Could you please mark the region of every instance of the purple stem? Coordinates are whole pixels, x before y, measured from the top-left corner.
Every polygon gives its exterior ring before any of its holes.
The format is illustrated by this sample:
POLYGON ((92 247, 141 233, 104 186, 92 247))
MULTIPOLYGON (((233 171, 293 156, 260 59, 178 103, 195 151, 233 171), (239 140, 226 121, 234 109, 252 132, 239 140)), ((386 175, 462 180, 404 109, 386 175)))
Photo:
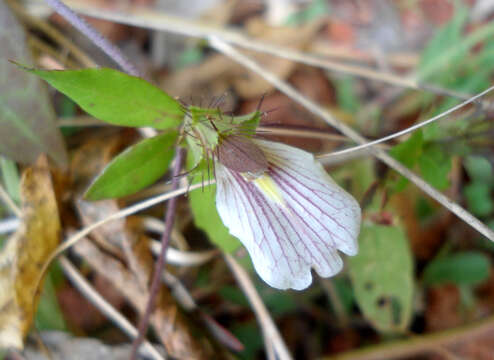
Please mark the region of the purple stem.
POLYGON ((127 73, 134 76, 140 76, 140 73, 135 65, 131 63, 119 49, 109 41, 100 33, 72 10, 59 0, 45 0, 45 2, 69 22, 76 28, 89 38, 94 44, 100 48, 112 59, 127 73))
MULTIPOLYGON (((165 219, 165 229, 162 235, 161 242, 161 253, 155 265, 147 306, 139 324, 138 333, 138 337, 133 341, 130 359, 135 360, 137 356, 137 351, 145 336, 149 323, 150 317, 155 305, 155 301, 161 284, 161 277, 166 258, 166 253, 174 221, 177 198, 173 197, 168 202, 165 219)), ((184 149, 177 147, 174 167, 172 173, 172 191, 178 189, 180 176, 179 176, 185 151, 184 149)))

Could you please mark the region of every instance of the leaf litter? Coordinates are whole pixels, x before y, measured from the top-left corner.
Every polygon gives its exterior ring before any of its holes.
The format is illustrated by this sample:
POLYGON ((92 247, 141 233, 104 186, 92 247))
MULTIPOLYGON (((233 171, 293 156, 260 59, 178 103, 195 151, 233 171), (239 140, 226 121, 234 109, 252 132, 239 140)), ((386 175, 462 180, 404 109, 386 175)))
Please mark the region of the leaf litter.
MULTIPOLYGON (((336 298, 345 304, 342 308, 351 320, 348 328, 339 329, 334 320, 337 307, 326 304, 324 298, 334 299, 328 290, 315 285, 304 294, 285 293, 265 297, 290 348, 308 358, 356 348, 369 341, 385 343, 388 333, 406 340, 410 330, 425 336, 430 332, 460 327, 493 311, 485 300, 491 296, 492 277, 487 278, 486 268, 491 269, 490 259, 492 250, 448 213, 423 198, 410 186, 403 189, 399 179, 374 164, 362 171, 379 190, 371 194, 369 183, 355 177, 363 163, 355 162, 335 167, 337 181, 361 196, 370 195, 372 204, 364 213, 365 226, 381 236, 369 236, 364 230, 361 264, 348 266, 352 285, 347 272, 334 280, 336 298), (476 281, 467 281, 468 289, 462 284, 443 284, 456 278, 443 275, 445 270, 429 272, 431 287, 421 282, 426 268, 443 255, 446 260, 455 259, 451 267, 458 268, 457 263, 468 260, 475 278, 481 279, 480 291, 476 281), (473 249, 482 251, 482 263, 466 255, 473 249), (404 226, 395 224, 394 213, 400 213, 404 220, 404 226), (368 289, 369 281, 378 283, 376 294, 368 289), (403 281, 390 280, 389 273, 407 278, 403 281), (379 270, 369 274, 364 268, 370 264, 379 270), (412 254, 417 267, 412 268, 408 260, 412 254), (383 247, 383 252, 372 252, 376 247, 383 247), (359 181, 367 183, 356 191, 359 181), (296 306, 284 306, 296 299, 296 306), (476 270, 481 264, 481 277, 476 270), (483 306, 472 307, 477 302, 483 306)), ((340 92, 333 89, 344 83, 336 75, 317 70, 308 71, 304 67, 269 56, 260 56, 256 59, 283 78, 291 81, 313 97, 320 96, 327 107, 364 133, 379 136, 391 129, 404 127, 426 113, 451 105, 439 97, 421 96, 425 93, 407 92, 391 103, 380 97, 382 87, 354 77, 349 86, 340 92), (383 108, 381 113, 365 112, 373 100, 383 108), (315 79, 326 87, 316 91, 315 79), (351 113, 362 109, 359 115, 351 113)), ((118 309, 130 317, 141 311, 147 295, 143 290, 150 275, 149 235, 131 227, 130 220, 113 222, 97 230, 76 246, 71 254, 89 279, 96 274, 107 279, 134 310, 130 311, 117 301, 118 309)), ((66 232, 92 223, 122 208, 130 199, 89 202, 79 199, 96 174, 126 145, 135 142, 135 133, 105 131, 101 144, 93 143, 95 130, 84 130, 66 138, 71 149, 84 148, 82 153, 75 152, 66 186, 59 199, 63 204, 60 210, 66 232)), ((447 191, 459 202, 466 200, 469 208, 487 222, 492 220, 491 203, 484 203, 493 187, 484 177, 472 175, 469 162, 464 163, 467 173, 462 173, 462 155, 452 152, 454 129, 443 127, 424 132, 424 137, 413 153, 405 151, 402 158, 434 185, 447 191), (425 154, 432 155, 426 160, 419 158, 425 154)), ((190 290, 199 307, 234 330, 247 347, 242 358, 261 358, 264 354, 259 347, 261 335, 248 308, 233 301, 223 289, 234 286, 221 261, 214 261, 194 269, 169 268, 190 290)), ((352 49, 361 40, 373 40, 360 35, 367 23, 378 32, 379 19, 372 20, 373 5, 365 5, 355 11, 336 4, 331 10, 331 24, 311 22, 306 33, 296 28, 271 28, 261 20, 243 21, 252 17, 247 9, 234 9, 232 13, 247 31, 264 39, 302 49, 311 48, 312 43, 325 44, 326 37, 352 49)), ((270 85, 218 55, 211 55, 192 68, 160 73, 160 81, 171 94, 185 96, 207 87, 217 94, 232 86, 240 108, 248 109, 249 101, 255 106, 263 92, 272 90, 270 85)), ((165 287, 161 295, 160 308, 152 322, 158 337, 172 353, 201 357, 213 343, 194 328, 197 324, 183 315, 165 287)), ((209 248, 210 244, 191 222, 191 216, 199 217, 206 224, 210 218, 207 210, 192 214, 184 201, 180 201, 176 229, 194 250, 209 248)), ((318 131, 327 132, 327 128, 307 118, 278 94, 267 94, 274 99, 269 108, 279 108, 272 113, 278 125, 295 127, 318 126, 318 131)), ((21 256, 13 239, 20 235, 16 234, 5 245, 1 260, 2 287, 13 293, 16 288, 10 279, 21 256)), ((7 341, 16 346, 22 343, 28 325, 19 319, 15 297, 10 295, 6 301, 11 312, 0 324, 6 323, 7 341)), ((458 90, 473 92, 484 82, 472 80, 472 84, 455 83, 452 79, 474 78, 477 67, 449 67, 458 72, 439 81, 458 90)), ((407 6, 399 9, 405 31, 424 22, 417 14, 439 22, 435 6, 423 13, 407 6)), ((489 344, 473 337, 467 346, 447 346, 458 354, 473 358, 481 358, 489 344)), ((109 22, 97 25, 112 38, 125 42, 138 41, 129 37, 136 31, 122 30, 123 26, 109 22), (115 38, 114 30, 123 31, 115 38)), ((330 150, 336 146, 326 141, 288 138, 283 139, 314 151, 330 150)), ((470 153, 492 164, 491 150, 488 141, 479 145, 466 140, 470 153)), ((471 116, 479 116, 473 111, 467 111, 451 122, 463 123, 468 127, 471 116)), ((478 51, 489 65, 490 54, 480 46, 464 56, 465 60, 478 51)), ((452 47, 462 41, 465 30, 457 25, 452 47)), ((22 162, 34 161, 37 151, 26 141, 32 159, 23 160, 5 152, 8 156, 22 162)), ((394 53, 382 53, 377 61, 385 67, 387 59, 393 59, 394 53)), ((438 55, 432 45, 426 55, 430 62, 438 55)), ((236 256, 249 270, 250 266, 239 249, 236 256)), ((367 60, 377 57, 366 49, 360 49, 367 60)), ((149 209, 150 216, 162 216, 157 209, 149 209)), ((199 207, 214 206, 207 198, 199 207)), ((15 61, 31 64, 28 60, 16 56, 15 61)), ((489 80, 489 71, 484 66, 483 78, 489 80)), ((220 231, 208 232, 209 236, 223 236, 220 231)), ((59 148, 54 153, 44 148, 51 156, 64 151, 59 148)), ((399 67, 391 69, 404 75, 399 67)), ((31 323, 34 314, 28 314, 31 323)), ((46 125, 53 132, 54 126, 46 125)))

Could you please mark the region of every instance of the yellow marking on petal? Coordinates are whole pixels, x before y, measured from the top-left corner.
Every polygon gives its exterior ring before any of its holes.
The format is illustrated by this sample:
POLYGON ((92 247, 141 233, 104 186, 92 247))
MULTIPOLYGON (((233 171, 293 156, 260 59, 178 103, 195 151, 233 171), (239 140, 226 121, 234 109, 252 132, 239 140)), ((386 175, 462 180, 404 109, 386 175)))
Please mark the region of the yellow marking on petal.
POLYGON ((285 202, 277 185, 269 175, 264 174, 251 181, 259 188, 259 190, 271 200, 285 207, 285 202))

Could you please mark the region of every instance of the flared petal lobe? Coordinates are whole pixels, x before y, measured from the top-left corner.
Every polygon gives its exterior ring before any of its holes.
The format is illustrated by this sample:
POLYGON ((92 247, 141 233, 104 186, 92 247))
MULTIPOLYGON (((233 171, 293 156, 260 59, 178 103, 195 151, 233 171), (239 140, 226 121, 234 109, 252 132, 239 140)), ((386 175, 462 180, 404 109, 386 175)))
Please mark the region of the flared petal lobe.
POLYGON ((217 163, 216 168, 217 189, 216 200, 218 212, 223 222, 229 229, 230 233, 240 239, 249 252, 255 268, 262 279, 271 286, 280 289, 291 289, 301 290, 309 286, 312 281, 311 268, 323 277, 329 277, 339 272, 343 264, 337 249, 349 255, 355 255, 358 249, 357 238, 360 227, 360 208, 355 199, 336 184, 310 153, 284 144, 259 140, 252 140, 264 153, 268 162, 268 170, 260 179, 248 181, 243 175, 217 163))

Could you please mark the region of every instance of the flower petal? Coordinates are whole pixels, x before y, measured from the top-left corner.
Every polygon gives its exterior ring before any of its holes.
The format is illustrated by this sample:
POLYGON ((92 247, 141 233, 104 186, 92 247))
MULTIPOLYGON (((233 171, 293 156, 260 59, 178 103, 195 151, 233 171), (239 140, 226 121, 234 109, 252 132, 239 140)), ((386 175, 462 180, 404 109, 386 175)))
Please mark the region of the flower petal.
POLYGON ((253 181, 248 181, 240 174, 230 170, 220 164, 216 165, 217 190, 216 201, 219 215, 232 234, 240 239, 249 252, 256 270, 263 280, 275 288, 284 289, 292 288, 298 290, 306 288, 312 282, 311 267, 321 276, 327 277, 338 273, 342 267, 342 261, 336 249, 353 256, 357 251, 357 238, 360 225, 360 207, 353 197, 347 193, 334 182, 310 153, 282 144, 267 141, 255 140, 256 145, 264 152, 270 167, 265 175, 270 177, 270 181, 282 197, 283 201, 278 200, 253 181))

